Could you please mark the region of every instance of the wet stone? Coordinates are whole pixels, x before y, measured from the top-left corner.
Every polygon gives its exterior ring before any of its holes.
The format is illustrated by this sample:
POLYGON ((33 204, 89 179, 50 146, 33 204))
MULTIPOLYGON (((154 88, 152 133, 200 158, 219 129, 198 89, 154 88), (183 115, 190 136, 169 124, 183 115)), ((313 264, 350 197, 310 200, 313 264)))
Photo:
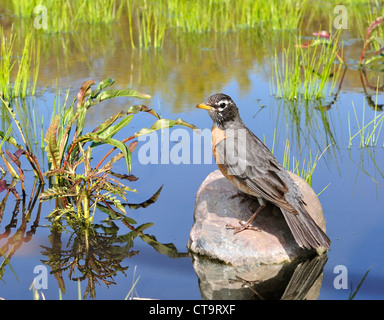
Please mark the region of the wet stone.
MULTIPOLYGON (((247 221, 259 206, 258 200, 241 196, 235 187, 224 177, 220 171, 216 170, 208 175, 201 185, 196 195, 194 214, 194 221, 187 246, 191 252, 235 266, 247 265, 272 264, 295 261, 295 259, 308 257, 313 255, 313 251, 300 248, 296 243, 279 208, 269 204, 255 219, 252 224, 261 231, 246 230, 236 234, 230 229, 225 228, 227 224, 237 226, 240 220, 247 221)), ((302 179, 291 172, 291 176, 298 185, 303 195, 307 210, 316 223, 325 231, 325 221, 321 205, 314 190, 302 179)))

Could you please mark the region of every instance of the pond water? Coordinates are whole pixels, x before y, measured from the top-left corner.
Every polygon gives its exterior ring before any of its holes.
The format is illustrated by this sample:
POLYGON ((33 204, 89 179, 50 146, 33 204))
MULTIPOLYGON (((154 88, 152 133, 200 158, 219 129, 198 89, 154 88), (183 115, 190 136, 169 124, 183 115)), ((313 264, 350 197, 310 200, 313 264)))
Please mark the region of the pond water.
MULTIPOLYGON (((362 34, 369 25, 368 20, 362 30, 352 23, 350 29, 342 30, 339 40, 349 67, 337 93, 318 102, 290 102, 275 97, 272 88, 275 49, 279 56, 287 38, 294 39, 296 35, 275 30, 273 35, 262 34, 254 29, 223 33, 185 34, 171 30, 167 32, 164 46, 159 49, 131 49, 127 21, 123 18, 117 24, 88 26, 71 33, 38 36, 43 43, 36 97, 26 99, 25 121, 32 127, 31 113, 37 114, 38 128, 47 129, 59 86, 63 102, 65 90, 70 89, 69 102, 75 97, 82 83, 88 79, 94 79, 97 83, 109 77, 114 78, 116 88, 133 88, 153 96, 150 100, 118 98, 97 105, 87 114, 86 129, 91 130, 108 117, 136 103, 143 103, 158 112, 162 117, 172 119, 180 118, 203 129, 212 127, 211 118, 195 106, 214 93, 223 92, 231 96, 238 106, 244 123, 272 149, 279 160, 283 162, 285 143, 289 140, 290 154, 302 163, 326 150, 318 162, 312 177, 312 187, 319 195, 326 220, 328 234, 332 242, 327 261, 324 266, 319 299, 347 299, 368 272, 354 299, 384 299, 384 255, 381 250, 384 245, 384 200, 381 196, 384 184, 384 140, 379 127, 376 132, 377 144, 371 147, 360 147, 359 134, 349 143, 352 136, 382 112, 379 107, 375 110, 368 104, 369 98, 379 106, 384 103, 382 93, 370 88, 364 90, 357 67, 363 44, 362 34), (340 287, 340 270, 345 270, 346 286, 340 287), (324 111, 321 106, 330 105, 324 111), (43 115, 44 123, 38 123, 43 115)), ((117 273, 111 278, 114 283, 107 286, 100 277, 95 289, 97 299, 124 299, 134 285, 132 297, 159 299, 202 299, 202 281, 196 273, 186 247, 193 220, 195 194, 205 177, 218 168, 209 154, 210 163, 170 164, 143 164, 135 151, 132 155, 132 173, 140 179, 130 184, 139 192, 130 194, 129 203, 139 203, 149 198, 163 185, 158 201, 147 207, 127 212, 138 224, 153 223, 145 232, 162 244, 173 244, 175 248, 170 256, 137 236, 128 246, 127 242, 111 242, 110 246, 127 245, 132 254, 108 265, 117 273)), ((34 278, 40 271, 35 266, 48 266, 46 260, 54 261, 53 239, 61 236, 51 231, 47 217, 54 207, 54 202, 37 204, 28 212, 34 179, 27 179, 26 184, 27 194, 24 202, 15 210, 17 203, 11 195, 0 218, 0 247, 7 250, 15 250, 1 273, 0 296, 5 299, 32 299, 33 295, 30 287, 34 278)), ((62 271, 62 280, 49 273, 47 287, 40 290, 47 299, 59 299, 59 282, 64 281, 66 290, 61 299, 77 299, 79 284, 83 294, 88 282, 74 280, 82 274, 74 269, 71 281, 68 268, 62 271)), ((311 18, 311 25, 303 23, 302 34, 306 40, 323 25, 328 25, 333 13, 320 10, 320 17, 311 18)), ((117 138, 124 138, 153 123, 153 117, 140 113, 117 138)), ((11 15, 8 9, 2 12, 1 23, 6 31, 12 25, 21 35, 27 28, 20 19, 11 15)), ((77 237, 63 231, 61 237, 62 259, 68 254, 73 260, 78 251, 69 252, 74 246, 77 237)), ((126 234, 131 230, 117 222, 118 234, 126 234)), ((368 75, 371 80, 382 76, 381 72, 371 71, 368 75)), ((102 156, 107 151, 95 149, 94 158, 102 156)), ((96 222, 101 223, 105 216, 100 212, 96 222)), ((185 129, 192 141, 195 136, 191 130, 185 129)), ((118 170, 124 174, 124 163, 119 163, 118 170)), ((36 145, 36 154, 42 159, 40 148, 36 145)), ((2 131, 10 124, 2 120, 2 131)), ((170 150, 179 143, 170 141, 170 150)), ((189 145, 191 155, 198 151, 189 145)), ((372 125, 367 127, 366 135, 372 131, 372 125)), ((28 135, 32 140, 33 132, 32 128, 28 135)), ((43 167, 47 169, 46 159, 43 167)))

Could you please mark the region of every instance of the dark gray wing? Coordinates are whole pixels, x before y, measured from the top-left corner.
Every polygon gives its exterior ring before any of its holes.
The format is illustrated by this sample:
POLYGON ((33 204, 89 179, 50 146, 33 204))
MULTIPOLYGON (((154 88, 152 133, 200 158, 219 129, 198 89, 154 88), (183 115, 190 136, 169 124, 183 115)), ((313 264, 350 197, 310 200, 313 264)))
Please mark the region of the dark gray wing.
POLYGON ((296 213, 296 209, 292 202, 294 198, 300 201, 302 196, 297 186, 283 166, 279 163, 271 152, 251 131, 246 128, 243 128, 234 130, 226 129, 226 139, 221 141, 217 147, 217 151, 220 159, 225 159, 224 163, 228 171, 228 174, 234 175, 258 195, 282 208, 292 213, 296 213))
POLYGON ((330 244, 330 240, 326 235, 317 225, 310 216, 305 208, 301 193, 297 185, 267 147, 248 129, 244 127, 236 130, 226 129, 226 139, 220 142, 217 146, 217 152, 219 152, 220 159, 225 159, 225 164, 228 174, 233 175, 242 183, 248 186, 255 194, 276 205, 280 208, 293 235, 296 241, 300 246, 308 249, 322 246, 328 249, 330 244))

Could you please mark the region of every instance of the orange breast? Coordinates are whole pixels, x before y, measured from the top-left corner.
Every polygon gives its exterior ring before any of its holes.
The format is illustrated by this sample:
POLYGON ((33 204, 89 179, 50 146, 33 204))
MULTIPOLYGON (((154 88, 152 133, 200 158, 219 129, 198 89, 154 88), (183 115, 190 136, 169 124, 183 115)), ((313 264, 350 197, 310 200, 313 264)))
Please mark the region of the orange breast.
POLYGON ((211 130, 212 134, 212 150, 216 163, 223 174, 223 175, 227 177, 227 171, 226 167, 223 163, 224 159, 220 159, 220 155, 218 151, 217 146, 220 142, 226 139, 225 132, 225 130, 220 129, 214 125, 211 130))
POLYGON ((235 176, 228 173, 227 165, 226 167, 225 163, 225 159, 220 159, 220 154, 217 147, 220 142, 226 139, 225 130, 220 129, 214 125, 212 128, 212 149, 215 160, 218 167, 222 173, 236 188, 242 192, 249 194, 253 196, 258 196, 254 191, 242 183, 239 178, 235 176))

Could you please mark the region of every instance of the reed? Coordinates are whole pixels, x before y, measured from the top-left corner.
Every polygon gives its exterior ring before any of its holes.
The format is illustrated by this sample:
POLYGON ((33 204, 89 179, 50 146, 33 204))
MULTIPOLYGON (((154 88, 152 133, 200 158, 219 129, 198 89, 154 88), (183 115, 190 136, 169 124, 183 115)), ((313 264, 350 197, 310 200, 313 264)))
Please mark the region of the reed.
POLYGON ((11 96, 11 89, 10 91, 11 83, 11 76, 12 70, 16 62, 12 55, 14 55, 13 50, 14 43, 15 39, 15 35, 12 31, 8 37, 5 36, 4 31, 2 26, 0 26, 0 42, 1 40, 0 54, 1 57, 0 62, 1 69, 0 76, 0 90, 5 100, 9 100, 11 96))
MULTIPOLYGON (((291 152, 290 143, 289 139, 287 137, 285 144, 282 164, 285 169, 294 173, 306 181, 310 186, 312 183, 312 179, 314 171, 318 163, 321 158, 326 152, 330 145, 325 148, 319 156, 319 151, 314 158, 310 149, 309 150, 309 160, 303 159, 302 164, 297 157, 291 156, 291 152)), ((277 132, 275 128, 273 139, 272 146, 270 150, 273 154, 275 152, 276 142, 276 136, 277 132)), ((266 144, 265 141, 265 136, 264 139, 264 144, 266 144)))
POLYGON ((103 0, 83 1, 75 0, 77 1, 72 1, 77 12, 75 15, 75 20, 78 20, 84 23, 89 23, 93 24, 102 23, 111 23, 119 20, 123 9, 124 1, 119 2, 114 0, 103 0))
POLYGON ((166 1, 169 15, 169 26, 179 28, 183 31, 188 32, 208 32, 212 31, 219 32, 226 32, 244 28, 264 27, 268 26, 269 30, 297 29, 300 25, 304 9, 307 5, 308 1, 297 2, 292 0, 274 1, 268 2, 247 0, 241 1, 231 1, 227 0, 217 1, 208 1, 200 0, 192 2, 180 0, 166 1))
POLYGON ((20 0, 12 0, 11 2, 13 7, 13 11, 15 15, 22 17, 28 17, 32 16, 34 8, 37 6, 40 1, 36 0, 28 0, 24 1, 20 0))
POLYGON ((329 147, 329 145, 324 149, 320 155, 318 151, 314 158, 310 149, 309 152, 309 161, 304 158, 302 162, 294 156, 291 157, 290 150, 290 143, 287 138, 284 151, 283 164, 282 162, 284 168, 294 173, 306 181, 310 185, 312 185, 312 180, 314 171, 319 161, 329 147))
POLYGON ((319 100, 330 96, 333 94, 340 75, 343 63, 336 64, 339 61, 343 62, 340 56, 340 48, 337 44, 337 38, 330 41, 322 39, 318 36, 314 41, 309 44, 302 45, 299 38, 296 39, 299 44, 295 46, 290 42, 287 47, 283 50, 280 59, 275 51, 275 56, 271 81, 271 88, 274 95, 285 100, 319 100))
POLYGON ((382 127, 384 122, 384 113, 377 113, 377 110, 375 108, 373 119, 366 123, 365 114, 365 101, 363 104, 363 108, 362 115, 360 120, 358 116, 353 101, 352 105, 358 131, 354 134, 352 134, 351 125, 350 115, 348 111, 348 119, 349 139, 348 148, 351 149, 353 143, 352 143, 355 138, 359 138, 359 148, 375 147, 377 145, 382 127))
POLYGON ((12 91, 12 97, 18 97, 25 98, 29 94, 35 95, 36 86, 38 75, 40 60, 40 53, 39 42, 32 41, 32 32, 30 32, 25 36, 24 47, 22 53, 21 58, 18 59, 18 69, 14 84, 12 91), (31 76, 33 77, 33 83, 30 82, 31 76), (31 72, 32 68, 34 68, 34 72, 32 75, 31 72))
POLYGON ((165 35, 168 30, 185 33, 226 33, 244 29, 254 28, 259 29, 267 28, 272 31, 277 30, 296 30, 300 27, 308 1, 302 1, 300 4, 292 0, 274 1, 268 2, 247 0, 241 1, 231 1, 227 0, 217 1, 206 1, 202 0, 192 1, 177 0, 169 1, 164 0, 150 1, 127 0, 127 14, 132 48, 136 47, 135 41, 140 48, 159 47, 163 46, 165 35), (133 35, 136 29, 138 35, 133 35))
POLYGON ((15 45, 16 35, 13 31, 13 28, 8 36, 5 35, 2 27, 0 25, 0 40, 1 44, 0 53, 2 59, 0 59, 0 64, 2 72, 0 74, 0 90, 3 94, 3 98, 8 101, 12 98, 19 97, 24 98, 28 95, 35 95, 40 62, 40 45, 39 41, 33 41, 33 32, 31 29, 25 36, 23 49, 19 58, 15 50, 15 45), (12 77, 15 72, 16 74, 14 81, 12 81, 12 77))
POLYGON ((167 26, 167 9, 164 1, 153 2, 145 0, 140 6, 133 6, 135 7, 134 11, 135 15, 136 26, 133 25, 132 11, 131 6, 132 8, 131 0, 127 0, 127 11, 129 26, 131 41, 131 45, 134 49, 135 47, 133 36, 133 29, 138 30, 138 47, 146 49, 150 47, 158 48, 163 46, 164 39, 167 26))
POLYGON ((119 20, 123 9, 124 1, 104 0, 83 1, 79 0, 47 0, 43 2, 35 0, 11 0, 13 11, 17 16, 25 18, 35 18, 36 14, 34 11, 37 5, 43 5, 47 10, 47 29, 43 32, 50 33, 70 32, 85 24, 111 23, 119 20))

